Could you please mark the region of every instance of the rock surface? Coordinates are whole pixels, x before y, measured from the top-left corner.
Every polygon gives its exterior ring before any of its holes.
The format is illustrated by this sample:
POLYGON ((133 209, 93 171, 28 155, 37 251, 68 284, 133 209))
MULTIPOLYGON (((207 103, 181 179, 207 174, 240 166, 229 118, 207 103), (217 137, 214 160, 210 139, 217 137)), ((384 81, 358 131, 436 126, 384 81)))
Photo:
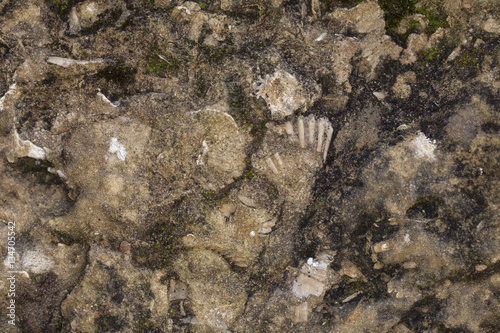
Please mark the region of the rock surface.
POLYGON ((496 332, 500 326, 498 295, 500 288, 500 188, 499 39, 500 5, 494 0, 267 1, 95 0, 0 1, 0 252, 4 258, 0 270, 0 332, 496 332))

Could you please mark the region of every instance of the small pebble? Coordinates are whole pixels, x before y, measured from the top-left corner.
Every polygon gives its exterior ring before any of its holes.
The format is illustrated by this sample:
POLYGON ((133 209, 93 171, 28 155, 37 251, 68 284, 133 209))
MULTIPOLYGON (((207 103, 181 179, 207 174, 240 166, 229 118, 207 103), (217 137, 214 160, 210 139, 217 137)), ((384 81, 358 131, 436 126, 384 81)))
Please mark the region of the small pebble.
POLYGON ((126 242, 127 241, 122 241, 120 244, 120 251, 124 253, 129 253, 131 249, 131 247, 130 243, 126 242))
POLYGON ((479 272, 483 271, 487 269, 487 265, 481 264, 480 265, 476 265, 475 268, 477 272, 479 272))
POLYGON ((417 263, 416 263, 412 261, 408 262, 405 262, 403 265, 404 268, 407 269, 413 269, 417 267, 417 263))
POLYGON ((374 252, 378 253, 385 252, 389 251, 391 249, 391 245, 389 241, 382 241, 384 242, 380 242, 374 245, 373 248, 374 252))

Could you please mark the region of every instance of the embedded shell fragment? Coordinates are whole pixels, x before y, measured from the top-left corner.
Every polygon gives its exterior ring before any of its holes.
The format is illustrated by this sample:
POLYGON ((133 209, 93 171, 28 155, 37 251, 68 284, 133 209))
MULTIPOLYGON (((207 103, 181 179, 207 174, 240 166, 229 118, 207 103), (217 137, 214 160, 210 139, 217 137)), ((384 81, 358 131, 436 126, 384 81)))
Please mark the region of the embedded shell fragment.
POLYGON ((266 77, 254 83, 254 88, 257 96, 262 97, 267 103, 270 109, 272 118, 275 119, 282 119, 292 114, 297 110, 307 104, 312 104, 319 94, 317 93, 318 87, 304 87, 294 75, 282 69, 277 69, 273 74, 264 76, 266 77))
MULTIPOLYGON (((285 135, 291 143, 298 144, 300 149, 314 151, 325 161, 328 153, 333 133, 333 128, 329 121, 325 118, 316 119, 312 114, 307 117, 299 116, 296 120, 295 125, 292 121, 288 121, 283 125, 278 125, 273 128, 277 133, 285 135)), ((266 158, 266 162, 269 169, 275 174, 279 174, 285 171, 285 167, 279 153, 277 152, 266 158)))

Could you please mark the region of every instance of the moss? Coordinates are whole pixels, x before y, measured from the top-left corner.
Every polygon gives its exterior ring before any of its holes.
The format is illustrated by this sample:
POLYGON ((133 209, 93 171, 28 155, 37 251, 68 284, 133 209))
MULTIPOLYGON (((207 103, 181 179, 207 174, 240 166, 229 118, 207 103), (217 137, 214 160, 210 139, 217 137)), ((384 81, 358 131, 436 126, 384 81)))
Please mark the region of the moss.
POLYGON ((177 59, 172 55, 163 55, 159 52, 158 48, 154 47, 150 54, 147 57, 147 62, 146 67, 148 72, 162 77, 168 72, 176 72, 179 68, 179 64, 177 59))
POLYGON ((477 74, 480 69, 480 64, 484 56, 484 52, 480 49, 472 47, 466 47, 468 48, 463 48, 459 56, 453 61, 452 66, 453 64, 452 70, 455 74, 457 76, 463 79, 477 74))
POLYGON ((60 12, 66 11, 69 7, 69 4, 70 6, 69 0, 53 0, 54 5, 56 6, 56 10, 57 10, 60 12))
MULTIPOLYGON (((402 20, 406 17, 415 14, 423 14, 428 22, 428 26, 423 32, 427 34, 431 34, 441 27, 447 27, 446 15, 445 15, 438 10, 432 10, 425 6, 416 7, 420 0, 380 0, 380 6, 385 13, 386 29, 389 32, 394 32, 399 26, 402 20)), ((409 26, 409 30, 414 29, 417 27, 418 22, 411 20, 409 26)), ((406 37, 410 34, 406 34, 402 37, 406 37)))
POLYGON ((266 126, 267 120, 259 120, 259 121, 252 123, 249 124, 253 127, 252 128, 250 132, 250 135, 257 137, 264 133, 266 126))
POLYGON ((211 63, 220 63, 224 57, 225 58, 227 56, 231 56, 233 52, 232 51, 231 49, 227 47, 225 48, 223 47, 209 52, 208 58, 208 62, 211 63))
POLYGON ((220 203, 224 198, 228 196, 229 192, 233 189, 238 187, 237 181, 234 182, 219 190, 215 191, 211 190, 207 190, 203 192, 202 191, 202 196, 201 200, 204 201, 215 201, 216 203, 220 203))
POLYGON ((416 13, 423 14, 428 22, 428 26, 423 32, 429 35, 433 33, 439 28, 444 28, 449 26, 446 20, 446 16, 443 14, 439 12, 430 11, 429 9, 424 6, 421 7, 416 9, 416 13))
POLYGON ((215 191, 209 190, 202 192, 202 200, 205 201, 212 201, 217 199, 217 192, 215 191))
POLYGON ((410 20, 409 23, 409 28, 417 28, 420 24, 420 22, 415 20, 410 20))
POLYGON ((410 20, 408 24, 408 29, 406 33, 401 36, 405 39, 407 39, 410 34, 415 33, 419 33, 420 22, 415 20, 410 20))
POLYGON ((151 332, 160 331, 156 329, 154 324, 151 318, 151 311, 149 310, 140 310, 139 312, 139 316, 137 328, 136 328, 138 332, 151 332))
POLYGON ((244 89, 241 84, 235 83, 231 84, 228 84, 228 97, 227 99, 229 107, 238 111, 240 111, 248 108, 248 104, 244 91, 244 89))
POLYGON ((264 115, 262 110, 264 106, 260 103, 266 103, 261 99, 252 98, 249 87, 246 89, 240 82, 238 78, 233 77, 226 81, 228 94, 227 95, 227 102, 230 107, 232 115, 236 117, 237 121, 247 124, 251 126, 250 134, 253 136, 257 136, 261 134, 267 121, 263 119, 264 115))
POLYGON ((208 91, 209 91, 210 85, 206 78, 205 79, 205 75, 199 75, 196 80, 195 87, 195 92, 198 97, 205 97, 208 91))
POLYGON ((67 20, 67 17, 71 8, 79 2, 81 2, 78 0, 50 0, 49 5, 53 11, 57 13, 63 20, 67 20))
POLYGON ((386 28, 388 31, 392 31, 396 29, 399 25, 402 19, 407 16, 416 13, 416 9, 415 5, 421 0, 380 0, 380 6, 385 13, 386 28))
POLYGON ((248 179, 252 179, 254 176, 254 171, 252 167, 248 167, 250 168, 244 173, 243 177, 248 179))
POLYGON ((167 265, 168 262, 172 257, 174 253, 172 230, 167 227, 165 224, 156 228, 149 237, 148 242, 152 247, 148 249, 154 254, 150 257, 150 264, 153 269, 164 269, 167 265))
POLYGON ((482 51, 478 49, 474 48, 470 49, 467 49, 464 51, 462 53, 457 59, 455 59, 453 63, 457 66, 462 68, 465 69, 472 67, 472 68, 479 69, 479 63, 478 58, 482 55, 482 51))
POLYGON ((427 67, 431 64, 437 63, 443 60, 443 50, 438 47, 434 47, 427 50, 423 51, 418 54, 418 59, 419 69, 423 69, 427 67))
POLYGON ((443 51, 438 48, 435 47, 428 50, 424 51, 424 57, 426 61, 432 61, 436 60, 441 57, 443 51))

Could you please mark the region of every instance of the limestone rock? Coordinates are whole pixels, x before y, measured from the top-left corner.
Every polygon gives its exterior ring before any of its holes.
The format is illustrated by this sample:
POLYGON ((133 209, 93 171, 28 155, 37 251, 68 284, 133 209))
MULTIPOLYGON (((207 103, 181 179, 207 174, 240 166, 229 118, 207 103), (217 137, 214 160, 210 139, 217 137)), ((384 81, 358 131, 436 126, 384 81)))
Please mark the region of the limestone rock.
POLYGON ((198 321, 211 327, 220 328, 227 328, 243 311, 247 296, 242 284, 235 273, 231 271, 227 263, 212 251, 204 250, 192 250, 183 255, 176 263, 176 271, 179 275, 181 280, 187 283, 189 287, 188 297, 192 304, 192 307, 198 321))
POLYGON ((119 330, 125 332, 135 331, 143 324, 140 312, 134 310, 142 304, 147 304, 149 325, 154 325, 158 327, 165 325, 169 307, 168 292, 168 286, 161 282, 161 274, 155 274, 148 270, 139 269, 134 267, 129 257, 123 257, 121 253, 112 251, 95 245, 89 252, 89 264, 81 282, 68 296, 62 304, 62 314, 69 324, 68 329, 86 332, 95 332, 99 330, 119 330))
POLYGON ((15 325, 0 320, 0 332, 385 332, 496 331, 497 326, 500 248, 500 118, 497 110, 499 89, 498 0, 409 1, 404 9, 395 1, 286 1, 278 0, 220 1, 27 0, 0 2, 0 249, 4 263, 0 268, 0 305, 5 311, 13 299, 8 293, 15 273, 15 325))

